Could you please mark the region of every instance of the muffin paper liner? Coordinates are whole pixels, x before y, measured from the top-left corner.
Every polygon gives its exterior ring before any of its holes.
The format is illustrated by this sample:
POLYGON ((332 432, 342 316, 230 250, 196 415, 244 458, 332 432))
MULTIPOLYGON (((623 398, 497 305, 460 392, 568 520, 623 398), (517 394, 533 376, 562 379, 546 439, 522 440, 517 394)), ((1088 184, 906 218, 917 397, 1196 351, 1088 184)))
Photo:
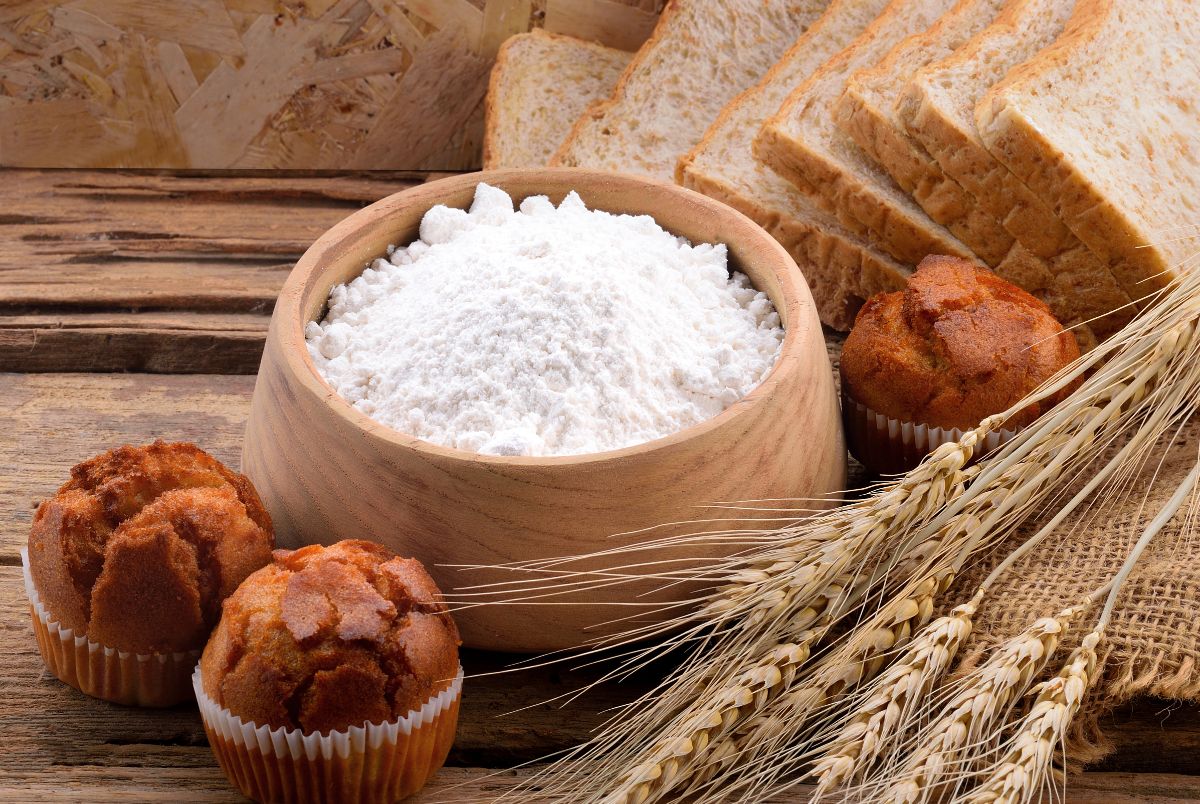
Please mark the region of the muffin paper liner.
POLYGON ((32 580, 27 549, 22 548, 21 553, 24 582, 40 653, 47 667, 57 678, 90 696, 122 704, 149 707, 171 706, 191 699, 190 678, 202 651, 139 654, 121 651, 90 640, 84 635, 62 626, 43 605, 32 580))
MULTIPOLYGON (((843 394, 843 415, 848 446, 855 457, 871 471, 880 474, 902 474, 914 468, 931 452, 943 443, 959 440, 966 431, 958 428, 943 428, 887 417, 843 394)), ((1002 428, 988 434, 975 448, 974 457, 979 457, 996 449, 1015 435, 1017 430, 1002 428)))
POLYGON ((209 741, 224 772, 243 794, 259 802, 395 802, 418 791, 444 763, 455 737, 463 675, 461 665, 451 685, 400 719, 386 723, 351 727, 347 730, 306 734, 300 729, 277 728, 246 722, 215 702, 204 691, 199 667, 191 678, 209 741))

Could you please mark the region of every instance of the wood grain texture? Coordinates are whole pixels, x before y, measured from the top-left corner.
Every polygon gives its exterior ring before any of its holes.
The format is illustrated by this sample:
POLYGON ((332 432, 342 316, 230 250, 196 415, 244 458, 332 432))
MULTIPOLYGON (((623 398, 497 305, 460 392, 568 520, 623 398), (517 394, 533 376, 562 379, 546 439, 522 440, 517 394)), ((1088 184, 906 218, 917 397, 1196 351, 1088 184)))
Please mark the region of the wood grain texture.
MULTIPOLYGON (((33 503, 57 488, 77 461, 121 442, 142 443, 156 436, 194 439, 222 460, 236 464, 253 384, 252 377, 206 376, 0 374, 0 405, 9 415, 11 438, 0 439, 0 616, 0 801, 240 801, 214 763, 196 713, 186 707, 154 713, 93 701, 47 677, 36 651, 17 565, 19 548, 26 541, 33 503)), ((607 716, 603 711, 645 689, 639 684, 603 687, 566 710, 548 704, 507 714, 577 688, 586 677, 552 669, 469 679, 458 738, 450 763, 461 767, 444 768, 422 802, 455 801, 467 790, 492 795, 509 788, 524 774, 495 770, 543 756, 581 740, 607 716)), ((1098 773, 1072 777, 1070 802, 1176 802, 1200 798, 1200 706, 1140 701, 1105 718, 1104 727, 1118 749, 1098 773)), ((466 650, 463 660, 472 674, 505 668, 513 658, 466 650)))
POLYGON ((327 228, 354 211, 386 195, 422 182, 427 174, 403 172, 337 175, 266 176, 260 175, 177 176, 109 171, 43 171, 5 170, 0 177, 0 370, 39 371, 136 371, 246 373, 256 371, 273 302, 295 260, 327 228))
MULTIPOLYGON (((712 505, 735 500, 807 499, 832 501, 845 484, 846 458, 835 391, 815 306, 786 252, 760 228, 723 205, 674 185, 582 169, 492 171, 487 180, 519 199, 542 193, 556 203, 574 189, 590 208, 654 217, 663 227, 694 242, 715 241, 728 245, 731 263, 771 298, 787 330, 776 367, 753 392, 712 420, 650 443, 598 455, 543 458, 483 456, 432 445, 380 426, 336 396, 314 371, 304 339, 303 326, 321 315, 333 286, 355 277, 391 243, 412 241, 425 211, 436 204, 469 207, 479 176, 469 174, 423 185, 388 198, 346 219, 320 238, 301 259, 282 290, 272 320, 243 448, 243 467, 272 513, 280 544, 291 546, 359 537, 379 540, 398 552, 419 554, 444 590, 458 583, 459 573, 438 565, 482 565, 584 554, 645 541, 650 527, 656 539, 724 530, 747 518, 743 510, 712 505)), ((553 599, 555 617, 547 623, 540 606, 472 606, 457 619, 465 644, 480 648, 541 651, 571 647, 606 630, 600 624, 640 606, 640 621, 663 617, 655 608, 684 599, 696 584, 611 583, 597 589, 553 599)), ((680 570, 691 560, 730 554, 743 545, 711 541, 642 552, 640 562, 669 561, 680 570)), ((513 579, 512 572, 476 570, 469 582, 483 584, 513 579)), ((585 559, 570 566, 583 571, 602 567, 585 559)))
POLYGON ((0 165, 35 167, 297 168, 348 168, 466 169, 479 166, 483 88, 495 53, 505 37, 543 23, 577 36, 633 50, 647 36, 661 4, 660 0, 359 0, 175 0, 168 4, 137 0, 21 0, 0 5, 0 165))

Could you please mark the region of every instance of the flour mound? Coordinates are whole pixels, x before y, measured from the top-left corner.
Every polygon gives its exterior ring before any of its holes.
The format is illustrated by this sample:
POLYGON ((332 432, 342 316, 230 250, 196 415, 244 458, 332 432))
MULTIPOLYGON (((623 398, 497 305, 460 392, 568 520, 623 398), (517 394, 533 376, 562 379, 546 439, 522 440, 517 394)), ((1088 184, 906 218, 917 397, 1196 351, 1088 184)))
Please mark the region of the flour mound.
POLYGON ((319 372, 344 399, 377 422, 436 444, 490 455, 575 455, 617 449, 659 438, 715 416, 757 386, 774 365, 784 333, 770 299, 752 288, 744 274, 728 272, 725 245, 692 244, 663 230, 652 218, 589 210, 573 192, 556 208, 544 195, 524 199, 518 212, 506 192, 480 183, 469 211, 439 206, 429 209, 420 226, 420 239, 375 261, 357 278, 332 290, 325 320, 307 324, 306 343, 319 372))

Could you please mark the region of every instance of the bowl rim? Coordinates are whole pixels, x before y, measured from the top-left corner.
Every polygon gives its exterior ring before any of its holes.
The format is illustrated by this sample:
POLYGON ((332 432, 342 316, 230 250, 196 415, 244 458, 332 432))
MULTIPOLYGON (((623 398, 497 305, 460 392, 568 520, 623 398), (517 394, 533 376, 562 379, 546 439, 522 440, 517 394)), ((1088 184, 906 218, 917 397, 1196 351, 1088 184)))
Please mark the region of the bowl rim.
POLYGON ((784 372, 797 370, 801 346, 819 324, 810 290, 796 262, 782 245, 750 218, 726 204, 679 185, 638 175, 578 168, 507 168, 459 174, 404 188, 354 212, 328 229, 308 247, 290 272, 276 302, 271 328, 277 335, 284 363, 306 391, 319 398, 326 408, 367 435, 430 457, 495 468, 586 467, 643 456, 669 448, 729 426, 758 406, 774 390, 784 372), (730 218, 745 237, 744 247, 753 243, 770 258, 763 261, 775 276, 781 300, 762 288, 786 323, 777 361, 759 383, 742 398, 711 418, 652 440, 617 449, 583 454, 538 456, 503 456, 486 454, 435 444, 377 421, 352 406, 320 374, 308 351, 304 330, 308 321, 303 310, 306 290, 315 277, 339 264, 338 248, 349 233, 387 212, 392 213, 407 195, 446 196, 485 182, 504 189, 509 180, 528 180, 550 175, 572 178, 571 188, 586 197, 588 186, 598 182, 653 189, 708 209, 711 214, 730 218), (319 263, 328 254, 330 264, 322 268, 319 263))

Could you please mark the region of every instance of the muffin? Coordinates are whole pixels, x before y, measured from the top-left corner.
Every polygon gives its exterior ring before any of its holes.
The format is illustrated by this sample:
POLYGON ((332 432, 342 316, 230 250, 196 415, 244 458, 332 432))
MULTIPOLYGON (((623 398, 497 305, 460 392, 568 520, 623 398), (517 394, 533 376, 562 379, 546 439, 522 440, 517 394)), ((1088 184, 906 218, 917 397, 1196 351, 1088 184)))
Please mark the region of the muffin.
MULTIPOLYGON (((1077 344, 1040 299, 959 257, 931 256, 921 262, 904 291, 874 296, 862 307, 844 344, 841 362, 843 406, 851 452, 870 470, 879 473, 900 473, 910 469, 941 442, 955 440, 987 417, 1007 410, 1080 355, 1077 344)), ((993 448, 1074 390, 1068 387, 1053 396, 1014 412, 982 448, 993 448)))
POLYGON ((417 560, 401 558, 374 542, 352 541, 274 553, 274 562, 250 576, 225 603, 222 617, 203 653, 193 681, 209 740, 224 771, 241 792, 257 801, 396 801, 417 791, 443 764, 454 740, 462 675, 458 660, 459 633, 432 579, 417 560))
POLYGON ((271 521, 250 481, 192 444, 155 442, 143 447, 123 446, 75 466, 67 483, 37 508, 23 559, 26 583, 39 649, 48 668, 63 681, 89 695, 119 703, 146 706, 170 706, 192 697, 190 678, 203 645, 220 617, 221 602, 249 575, 269 562, 274 541, 271 521))

